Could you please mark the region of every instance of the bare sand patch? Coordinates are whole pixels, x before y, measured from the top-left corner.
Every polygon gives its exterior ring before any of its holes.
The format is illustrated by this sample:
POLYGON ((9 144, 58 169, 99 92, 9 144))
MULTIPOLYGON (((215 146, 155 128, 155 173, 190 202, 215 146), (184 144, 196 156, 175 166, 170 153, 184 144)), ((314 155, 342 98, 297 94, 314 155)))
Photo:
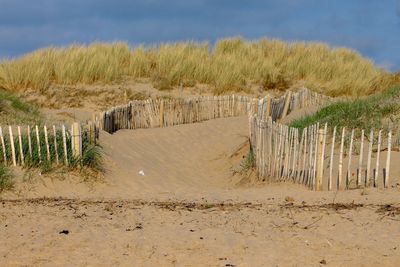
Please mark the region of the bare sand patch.
POLYGON ((391 206, 346 204, 309 206, 304 204, 294 205, 271 200, 261 204, 247 203, 238 203, 230 205, 225 203, 201 204, 168 202, 119 201, 85 201, 62 199, 41 199, 37 200, 5 201, 1 202, 0 231, 2 238, 0 245, 0 261, 3 266, 174 266, 373 266, 396 266, 400 259, 399 242, 399 208, 391 206))

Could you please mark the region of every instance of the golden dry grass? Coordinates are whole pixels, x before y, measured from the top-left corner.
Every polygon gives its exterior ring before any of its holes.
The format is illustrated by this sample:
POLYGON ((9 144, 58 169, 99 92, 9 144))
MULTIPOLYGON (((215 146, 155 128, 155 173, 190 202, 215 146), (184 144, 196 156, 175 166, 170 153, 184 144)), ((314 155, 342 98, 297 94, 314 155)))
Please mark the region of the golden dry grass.
POLYGON ((364 95, 380 91, 397 82, 399 78, 381 69, 376 68, 369 60, 360 56, 357 52, 344 48, 333 48, 321 43, 286 43, 279 40, 262 39, 255 41, 245 41, 239 38, 220 39, 211 50, 207 43, 184 42, 158 45, 153 47, 137 47, 131 50, 126 43, 94 43, 87 46, 77 45, 61 48, 52 47, 38 50, 18 58, 0 62, 0 87, 13 91, 18 90, 32 89, 44 91, 52 84, 68 85, 102 83, 108 84, 120 82, 127 79, 150 78, 154 86, 160 90, 179 85, 190 86, 197 84, 208 84, 213 88, 215 95, 230 91, 242 91, 256 85, 265 89, 286 89, 293 85, 300 83, 313 90, 330 95, 364 95))

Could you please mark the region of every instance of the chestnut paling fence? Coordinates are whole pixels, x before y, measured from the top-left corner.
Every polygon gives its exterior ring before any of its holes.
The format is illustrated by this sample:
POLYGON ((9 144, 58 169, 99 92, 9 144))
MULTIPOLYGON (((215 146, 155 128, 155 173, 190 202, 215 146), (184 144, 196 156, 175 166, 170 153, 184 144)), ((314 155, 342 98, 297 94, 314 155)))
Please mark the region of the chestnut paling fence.
POLYGON ((87 145, 91 144, 95 144, 98 138, 98 128, 95 123, 89 122, 84 124, 74 123, 69 128, 64 125, 54 125, 50 127, 45 126, 0 126, 0 163, 7 165, 20 166, 39 166, 44 164, 69 165, 74 165, 82 158, 82 152, 87 145))
POLYGON ((0 126, 0 163, 11 165, 36 166, 45 163, 71 165, 81 157, 84 144, 97 142, 99 128, 111 133, 121 129, 128 129, 162 127, 195 122, 218 118, 249 115, 250 141, 257 171, 260 178, 276 181, 290 181, 303 184, 314 190, 331 190, 373 186, 374 187, 389 187, 391 183, 390 171, 393 148, 398 151, 400 142, 398 132, 394 137, 392 131, 374 130, 369 131, 332 127, 316 124, 303 129, 292 128, 277 122, 295 110, 312 105, 321 105, 334 100, 305 89, 295 92, 288 91, 283 97, 276 98, 266 97, 259 99, 242 96, 201 97, 186 99, 132 101, 126 105, 115 107, 101 114, 100 121, 83 124, 75 123, 69 128, 63 125, 50 127, 44 126, 0 126))
POLYGON ((95 122, 75 123, 69 127, 62 125, 48 127, 44 125, 6 126, 0 126, 0 163, 15 166, 38 166, 44 164, 70 165, 76 163, 82 156, 82 152, 87 144, 95 144, 99 137, 99 128, 111 133, 121 129, 128 129, 162 127, 188 123, 200 122, 209 119, 257 114, 261 117, 270 116, 276 120, 284 117, 295 109, 317 104, 322 104, 331 99, 308 90, 304 89, 296 92, 287 91, 283 96, 276 98, 266 97, 259 99, 243 96, 209 96, 186 99, 164 99, 136 101, 132 101, 125 105, 115 107, 105 112, 101 113, 100 120, 95 119, 95 122))
POLYGON ((303 184, 314 190, 327 190, 346 189, 371 186, 376 187, 388 187, 390 183, 390 169, 393 146, 399 146, 399 137, 392 138, 392 131, 374 130, 367 132, 363 130, 358 130, 334 127, 328 129, 327 125, 315 124, 302 130, 284 125, 273 121, 271 117, 261 120, 257 115, 249 116, 250 124, 250 140, 256 167, 259 177, 271 181, 290 181, 303 184))
POLYGON ((145 128, 162 127, 199 122, 212 119, 247 115, 258 114, 260 118, 271 116, 274 121, 283 118, 292 111, 301 108, 312 105, 321 105, 331 100, 331 98, 318 94, 307 89, 303 89, 296 92, 288 91, 282 97, 274 98, 267 96, 261 99, 252 98, 247 96, 239 96, 235 95, 223 96, 203 96, 185 99, 154 99, 132 101, 125 105, 114 107, 100 114, 100 118, 101 128, 109 133, 113 133, 121 129, 130 129, 145 128))
POLYGON ((99 128, 111 133, 121 129, 128 129, 162 127, 195 122, 218 118, 249 115, 250 139, 256 167, 259 177, 273 181, 290 181, 303 184, 313 189, 320 190, 344 189, 369 186, 386 187, 390 185, 390 170, 392 149, 400 144, 398 136, 393 137, 391 131, 375 130, 368 132, 362 130, 329 128, 325 125, 316 124, 301 130, 283 125, 278 121, 297 109, 313 105, 322 105, 334 99, 304 89, 296 92, 287 91, 283 96, 277 98, 267 97, 259 99, 242 96, 234 96, 201 97, 186 99, 164 99, 137 101, 130 102, 126 105, 115 107, 101 114, 100 121, 83 124, 75 123, 69 128, 63 125, 50 127, 44 126, 0 126, 0 162, 6 164, 36 166, 45 163, 71 165, 81 157, 84 144, 97 142, 99 128))

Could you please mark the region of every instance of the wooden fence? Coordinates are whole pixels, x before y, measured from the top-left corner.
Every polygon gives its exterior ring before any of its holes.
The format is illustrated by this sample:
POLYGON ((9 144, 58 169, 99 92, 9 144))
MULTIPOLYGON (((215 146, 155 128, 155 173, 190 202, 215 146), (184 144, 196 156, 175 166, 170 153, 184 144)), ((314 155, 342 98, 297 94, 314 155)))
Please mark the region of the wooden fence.
POLYGON ((257 114, 260 119, 266 119, 270 116, 274 122, 283 118, 292 112, 299 109, 311 106, 320 106, 331 102, 335 100, 330 97, 316 93, 305 88, 295 92, 290 91, 286 91, 286 93, 280 97, 274 98, 267 96, 259 100, 258 106, 258 110, 257 114))
POLYGON ((274 121, 284 117, 294 110, 312 105, 320 105, 326 103, 330 98, 305 89, 295 92, 287 91, 284 95, 278 98, 272 98, 267 96, 259 100, 252 97, 231 95, 229 96, 207 96, 185 99, 153 99, 137 101, 132 101, 125 105, 114 107, 100 114, 101 128, 109 133, 113 133, 120 129, 129 129, 144 128, 163 127, 189 123, 193 123, 218 118, 239 116, 257 114, 262 118, 271 116, 274 121))
POLYGON ((220 96, 218 97, 202 97, 187 99, 152 99, 140 101, 132 101, 125 105, 115 107, 101 114, 102 129, 110 133, 115 132, 120 129, 127 129, 148 128, 172 126, 174 125, 192 123, 218 118, 238 116, 244 115, 255 112, 257 107, 257 99, 241 96, 220 96))
POLYGON ((369 132, 343 128, 339 130, 335 127, 329 130, 326 124, 321 127, 318 123, 301 130, 274 122, 270 116, 267 120, 262 120, 255 116, 250 116, 250 140, 256 167, 259 177, 271 181, 290 181, 302 184, 316 190, 326 190, 345 189, 371 186, 376 187, 388 187, 390 183, 390 175, 391 153, 394 145, 398 145, 399 139, 392 140, 392 130, 385 133, 381 130, 369 132))
POLYGON ((6 165, 21 166, 37 166, 45 163, 69 165, 76 160, 82 158, 82 152, 83 142, 95 143, 98 138, 98 127, 93 123, 89 123, 82 125, 78 123, 73 123, 69 129, 64 125, 48 127, 46 125, 42 126, 12 126, 0 127, 0 162, 6 165))

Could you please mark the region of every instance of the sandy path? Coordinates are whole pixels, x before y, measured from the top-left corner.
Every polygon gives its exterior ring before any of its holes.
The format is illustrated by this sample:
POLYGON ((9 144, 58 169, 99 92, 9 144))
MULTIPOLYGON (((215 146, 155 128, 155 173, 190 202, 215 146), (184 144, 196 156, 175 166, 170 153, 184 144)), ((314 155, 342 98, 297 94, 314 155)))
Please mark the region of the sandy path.
POLYGON ((45 175, 30 179, 31 184, 21 181, 18 185, 18 196, 12 193, 5 194, 5 198, 25 197, 62 197, 139 199, 200 199, 204 197, 217 198, 221 193, 232 191, 241 177, 232 177, 233 168, 240 168, 241 155, 230 157, 239 148, 247 144, 248 126, 247 117, 240 117, 214 120, 194 124, 180 125, 174 127, 132 130, 122 130, 112 135, 102 132, 100 140, 104 149, 105 177, 104 183, 97 184, 93 187, 81 182, 71 181, 71 179, 54 179, 45 175), (139 174, 140 170, 144 172, 144 176, 139 174))
POLYGON ((145 194, 177 196, 178 197, 189 197, 188 192, 192 198, 194 194, 202 194, 219 189, 224 189, 232 187, 232 172, 229 158, 239 146, 247 142, 248 122, 247 116, 238 118, 220 119, 194 124, 163 128, 133 130, 123 130, 111 135, 105 133, 100 137, 107 155, 107 177, 113 185, 138 196, 145 194), (144 176, 139 175, 140 170, 144 172, 144 176))
POLYGON ((62 180, 41 176, 19 183, 19 191, 3 194, 0 199, 0 266, 324 266, 396 266, 400 259, 400 189, 396 187, 385 190, 374 188, 333 192, 313 192, 302 186, 289 183, 237 186, 241 176, 232 176, 232 168, 238 168, 245 148, 232 158, 231 155, 247 141, 247 118, 230 118, 168 128, 130 131, 120 131, 113 135, 103 134, 101 139, 106 153, 106 181, 93 187, 69 178, 62 180), (145 176, 138 175, 139 170, 144 170, 145 176), (51 197, 44 200, 36 197, 51 197), (68 229, 68 234, 59 233, 68 229), (54 199, 61 196, 68 199, 54 199))

